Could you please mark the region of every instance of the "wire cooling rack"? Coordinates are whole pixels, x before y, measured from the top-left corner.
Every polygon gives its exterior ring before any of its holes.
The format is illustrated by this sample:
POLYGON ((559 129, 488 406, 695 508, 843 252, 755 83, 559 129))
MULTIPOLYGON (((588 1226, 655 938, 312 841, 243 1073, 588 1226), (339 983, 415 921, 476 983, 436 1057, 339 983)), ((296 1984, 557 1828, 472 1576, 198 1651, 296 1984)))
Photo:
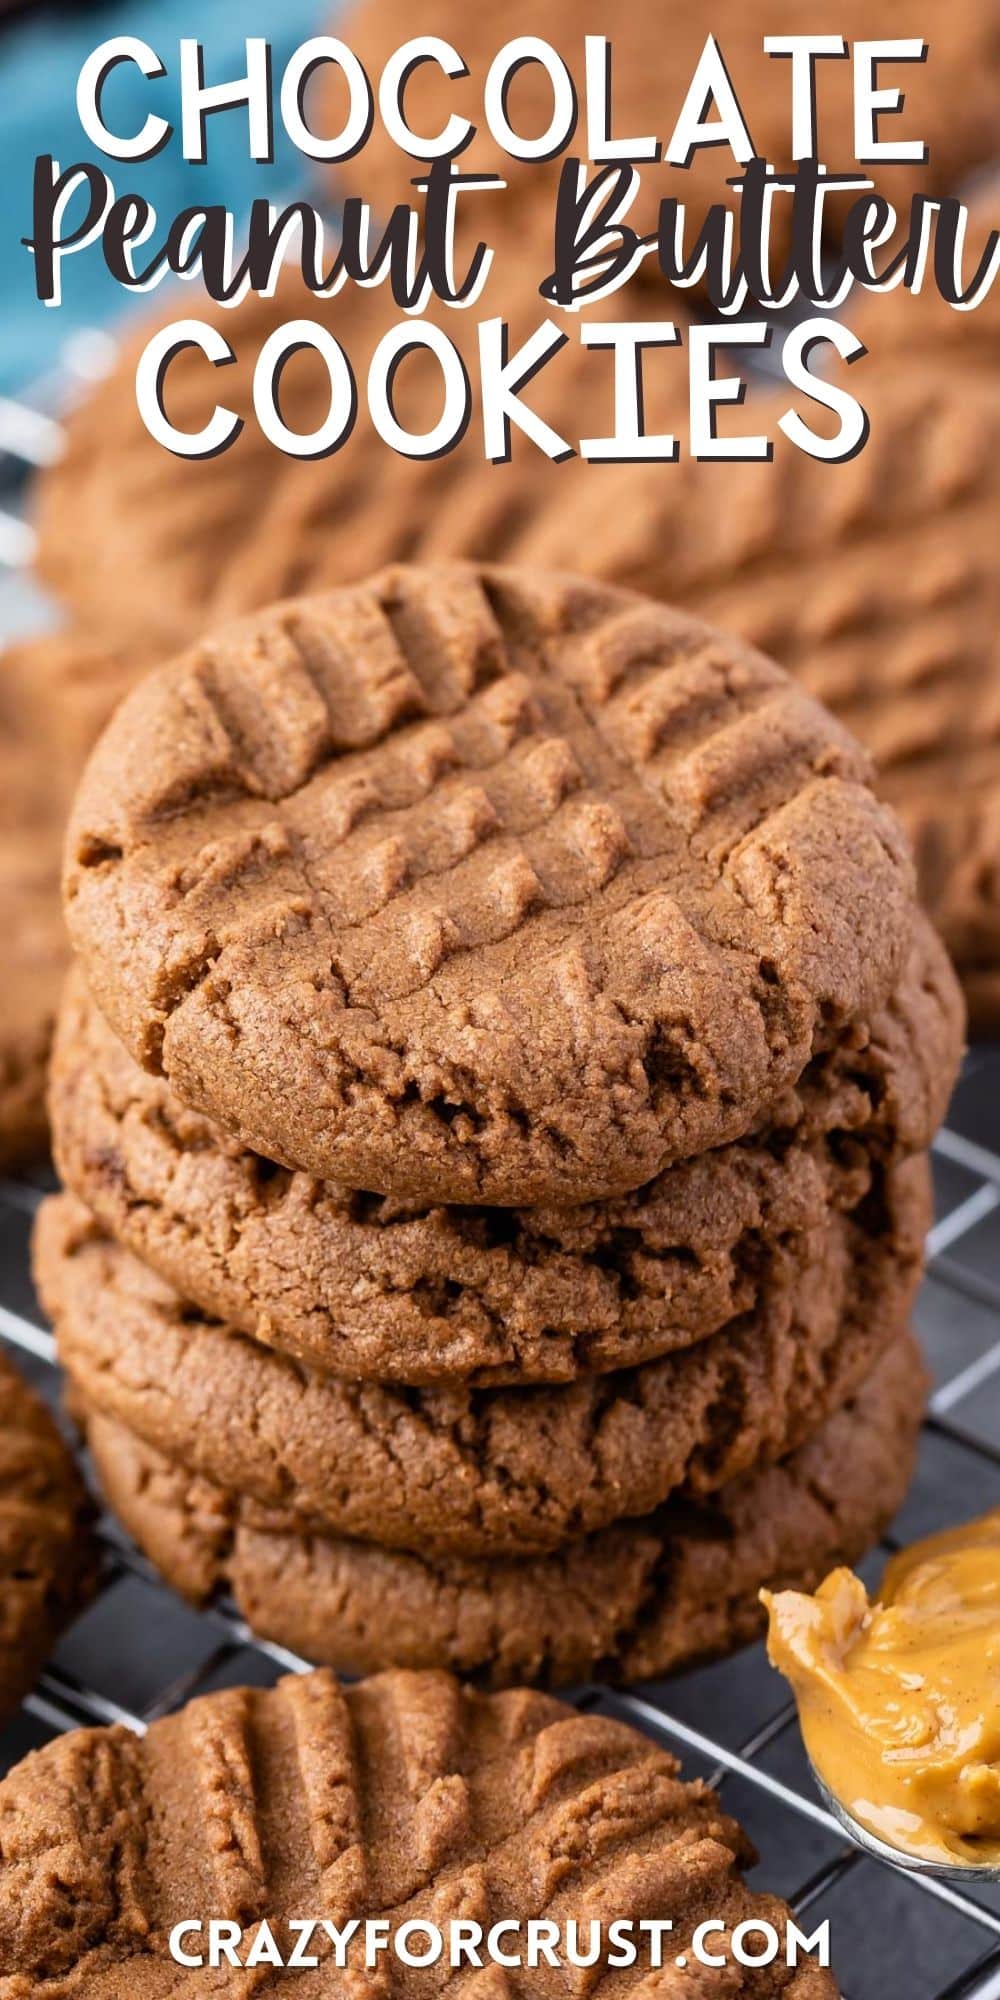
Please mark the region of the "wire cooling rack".
MULTIPOLYGON (((817 1799, 786 1688, 757 1644, 714 1666, 624 1692, 595 1685, 571 1691, 576 1702, 618 1714, 678 1752, 687 1774, 708 1778, 756 1843, 761 1858, 752 1878, 787 1899, 812 1927, 829 1920, 833 1963, 847 2000, 1000 2000, 1000 1887, 945 1884, 888 1869, 855 1850, 817 1799)), ((928 1272, 915 1315, 934 1380, 914 1486, 889 1535, 861 1568, 875 1582, 887 1553, 902 1543, 1000 1504, 1000 1047, 972 1050, 934 1153, 936 1218, 928 1243, 928 1272)), ((137 1731, 194 1696, 246 1682, 263 1686, 305 1664, 282 1648, 257 1640, 228 1603, 196 1613, 170 1593, 110 1517, 100 1523, 104 1560, 98 1597, 61 1643, 36 1689, 0 1736, 0 1773, 54 1735, 81 1724, 122 1723, 137 1731)), ((43 622, 46 609, 24 577, 32 540, 18 501, 24 469, 48 461, 59 446, 59 428, 41 395, 30 407, 0 399, 0 633, 43 622)), ((45 1172, 0 1183, 0 1338, 50 1402, 58 1407, 59 1383, 51 1336, 42 1320, 29 1277, 28 1246, 33 1215, 51 1180, 45 1172)), ((104 336, 79 337, 67 353, 61 384, 100 373, 110 350, 104 336)))

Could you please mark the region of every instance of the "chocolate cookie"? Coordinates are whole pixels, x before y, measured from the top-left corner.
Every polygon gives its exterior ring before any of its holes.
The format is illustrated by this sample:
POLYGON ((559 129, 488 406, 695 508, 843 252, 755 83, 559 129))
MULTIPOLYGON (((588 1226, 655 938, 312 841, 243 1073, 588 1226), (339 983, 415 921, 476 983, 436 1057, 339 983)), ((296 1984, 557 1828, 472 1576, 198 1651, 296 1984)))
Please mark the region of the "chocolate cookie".
POLYGON ((107 1237, 73 1196, 54 1197, 43 1206, 36 1232, 36 1271, 40 1292, 57 1330, 60 1358, 82 1399, 217 1482, 296 1516, 304 1525, 418 1551, 521 1555, 550 1549, 623 1517, 649 1513, 682 1483, 695 1493, 712 1492, 761 1461, 782 1457, 845 1402, 906 1322, 919 1278, 930 1205, 927 1165, 922 1158, 895 1169, 854 1216, 834 1216, 817 1259, 759 1313, 744 1317, 688 1350, 638 1368, 548 1389, 442 1387, 407 1390, 316 1374, 207 1319, 107 1237))
MULTIPOLYGON (((414 133, 439 134, 454 114, 479 128, 457 160, 461 172, 500 175, 509 192, 478 197, 484 231, 498 211, 517 209, 526 251, 538 260, 540 278, 549 268, 557 179, 565 157, 587 154, 583 103, 574 135, 552 165, 520 164, 495 143, 483 117, 484 85, 489 65, 505 44, 523 35, 545 37, 567 64, 582 98, 586 34, 611 40, 610 130, 616 135, 651 135, 666 150, 710 28, 717 39, 756 153, 780 170, 792 167, 790 65, 765 54, 762 36, 829 32, 853 43, 873 37, 907 37, 928 43, 925 63, 883 64, 879 76, 905 93, 896 136, 925 142, 926 161, 856 166, 852 62, 820 60, 815 66, 814 95, 819 153, 831 174, 865 173, 905 217, 914 193, 951 194, 965 173, 994 157, 996 104, 1000 90, 1000 13, 995 0, 900 5, 900 0, 852 0, 802 7, 799 0, 782 0, 765 15, 734 0, 716 6, 709 21, 701 11, 656 7, 609 13, 595 0, 492 0, 471 10, 460 0, 432 0, 421 15, 421 32, 439 34, 461 54, 468 74, 448 79, 433 61, 414 68, 406 83, 405 110, 414 133)), ((687 206, 689 253, 711 203, 738 207, 739 197, 727 183, 741 172, 728 145, 697 151, 687 168, 642 162, 640 191, 625 220, 641 233, 656 228, 660 200, 673 198, 687 206)), ((371 137, 354 158, 336 169, 337 185, 388 211, 396 202, 413 200, 411 180, 424 166, 390 141, 377 114, 371 137)), ((335 25, 377 83, 386 60, 414 31, 405 0, 362 0, 335 25)), ((529 62, 515 72, 508 95, 508 115, 516 133, 532 138, 547 131, 553 118, 553 85, 539 65, 529 62)), ((790 200, 776 196, 771 229, 773 271, 790 246, 790 200)), ((828 198, 823 217, 834 240, 848 204, 865 190, 828 198)))
POLYGON ((3 1008, 0 1017, 0 1171, 44 1151, 47 1137, 45 1102, 46 1065, 59 989, 65 970, 67 950, 59 900, 59 827, 52 827, 50 836, 38 827, 20 830, 0 827, 0 922, 6 942, 3 1008))
POLYGON ((669 1169, 646 1187, 617 1201, 566 1208, 503 1210, 433 1207, 360 1194, 263 1161, 182 1104, 162 1079, 142 1072, 106 1025, 76 970, 67 985, 49 1074, 53 1143, 60 1176, 118 1240, 205 1313, 324 1371, 415 1384, 459 1377, 482 1383, 572 1380, 577 1374, 637 1364, 700 1339, 787 1289, 805 1264, 825 1256, 832 1212, 855 1208, 871 1188, 873 1167, 928 1146, 946 1107, 961 1047, 961 1002, 943 948, 921 919, 902 982, 861 1048, 855 1038, 812 1064, 782 1107, 777 1127, 669 1169))
MULTIPOLYGON (((270 1688, 217 1691, 154 1723, 143 1740, 120 1728, 73 1731, 31 1756, 0 1785, 0 1951, 11 1995, 58 1993, 65 2000, 164 2000, 236 1990, 229 1971, 184 1973, 169 1951, 174 1924, 228 1920, 246 1931, 246 1950, 264 1920, 287 1953, 296 1939, 289 1923, 311 1917, 360 1927, 342 1972, 244 1974, 255 1995, 399 1993, 412 1984, 395 1953, 395 1933, 405 1921, 447 1930, 461 1916, 489 1927, 502 1918, 523 1927, 542 1911, 565 1933, 573 1922, 582 1941, 614 1919, 634 1925, 638 1963, 613 1977, 615 1993, 651 1996, 650 1937, 639 1926, 652 1910, 674 1920, 668 1951, 682 1953, 700 1921, 767 1923, 783 1938, 790 1920, 784 1903, 748 1890, 739 1871, 755 1859, 750 1843, 702 1781, 684 1784, 673 1756, 616 1719, 577 1712, 523 1688, 492 1698, 462 1687, 445 1674, 388 1674, 344 1689, 324 1670, 270 1688), (385 1921, 394 1946, 375 1977, 365 1971, 365 1918, 385 1921)), ((415 1975, 419 1990, 521 2000, 539 1992, 539 1971, 456 1975, 447 1947, 440 1964, 415 1975)), ((752 1975, 757 2000, 836 2000, 833 1977, 808 1959, 795 1970, 779 1963, 752 1975)), ((417 1931, 409 1949, 423 1952, 427 1936, 417 1931)), ((715 1934, 711 1949, 724 1955, 727 1936, 715 1934)), ((602 1974, 587 1973, 588 1989, 605 1984, 602 1974)))
POLYGON ((67 838, 67 920, 97 1002, 139 1060, 258 1153, 353 1186, 451 1202, 579 1202, 641 1185, 668 1162, 742 1135, 849 1021, 871 1018, 893 988, 909 944, 911 867, 895 822, 868 791, 866 761, 853 740, 764 658, 665 608, 569 578, 454 565, 386 572, 365 587, 273 608, 149 675, 117 712, 87 768, 67 838))
POLYGON ((3 1007, 0 1011, 0 1170, 43 1151, 46 1143, 45 1074, 55 1011, 68 955, 60 904, 59 875, 63 830, 70 799, 85 756, 131 677, 115 653, 76 633, 17 642, 0 653, 0 929, 6 942, 3 1007))
POLYGON ((171 1583, 194 1602, 227 1588, 256 1632, 312 1658, 358 1673, 389 1664, 450 1667, 499 1686, 524 1678, 566 1684, 593 1675, 631 1680, 659 1675, 744 1644, 763 1628, 757 1592, 763 1587, 811 1588, 838 1562, 854 1563, 886 1527, 901 1502, 911 1474, 926 1385, 917 1345, 909 1336, 896 1344, 851 1403, 783 1463, 754 1471, 709 1500, 678 1499, 645 1521, 622 1522, 554 1554, 522 1562, 439 1560, 296 1531, 291 1522, 190 1473, 107 1417, 90 1414, 87 1433, 108 1502, 171 1583))
POLYGON ((7 1715, 31 1687, 58 1634, 87 1599, 95 1576, 94 1552, 88 1534, 90 1507, 72 1458, 44 1404, 0 1352, 0 1719, 7 1715))

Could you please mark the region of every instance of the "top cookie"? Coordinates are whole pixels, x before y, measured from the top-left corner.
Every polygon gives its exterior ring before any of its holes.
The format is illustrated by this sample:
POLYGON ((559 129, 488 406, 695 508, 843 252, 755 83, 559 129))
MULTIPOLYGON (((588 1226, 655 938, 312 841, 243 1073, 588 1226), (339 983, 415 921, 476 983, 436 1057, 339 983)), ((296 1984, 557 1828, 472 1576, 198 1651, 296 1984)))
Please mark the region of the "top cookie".
POLYGON ((70 929, 100 1007, 139 1060, 257 1152, 351 1186, 449 1201, 524 1203, 602 1197, 643 1183, 666 1164, 741 1134, 845 1022, 874 1013, 894 983, 909 941, 912 871, 897 823, 868 790, 866 758, 851 737, 765 657, 687 617, 612 588, 526 571, 448 565, 384 571, 366 586, 278 606, 151 674, 118 711, 87 768, 68 833, 65 891, 70 929))

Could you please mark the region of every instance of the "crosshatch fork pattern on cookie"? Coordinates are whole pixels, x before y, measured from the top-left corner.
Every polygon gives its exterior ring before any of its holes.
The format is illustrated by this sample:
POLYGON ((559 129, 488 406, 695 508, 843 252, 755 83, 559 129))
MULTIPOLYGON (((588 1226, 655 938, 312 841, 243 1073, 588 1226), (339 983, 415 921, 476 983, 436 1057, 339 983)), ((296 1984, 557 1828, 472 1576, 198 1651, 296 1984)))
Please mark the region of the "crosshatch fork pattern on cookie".
MULTIPOLYGON (((1000 1893, 893 1875, 846 1845, 810 1785, 792 1711, 760 1645, 672 1681, 623 1692, 594 1685, 573 1692, 580 1705, 599 1705, 657 1736, 680 1755, 686 1774, 711 1776, 762 1854, 756 1878, 816 1922, 830 1918, 836 1968, 847 2000, 885 2000, 905 1963, 907 2000, 1000 2000, 1000 1893)), ((916 1317, 935 1379, 916 1482, 892 1535, 893 1542, 926 1534, 954 1519, 1000 1505, 1000 1052, 980 1046, 970 1057, 946 1128, 936 1141, 937 1218, 929 1240, 930 1265, 916 1317)), ((257 1642, 225 1603, 197 1615, 164 1589, 145 1560, 105 1520, 103 1585, 96 1603, 63 1642, 36 1691, 0 1736, 0 1771, 55 1734, 81 1724, 119 1721, 136 1729, 201 1692, 247 1682, 263 1685, 302 1665, 273 1644, 257 1642)), ((27 1275, 27 1237, 45 1179, 0 1182, 0 1337, 51 1400, 59 1393, 50 1336, 40 1320, 27 1275)), ((30 554, 30 536, 9 488, 0 500, 0 620, 8 630, 34 611, 18 571, 30 554)), ((47 423, 31 411, 0 414, 0 452, 18 439, 21 458, 46 449, 47 423)), ((875 1580, 885 1548, 864 1569, 875 1580)))

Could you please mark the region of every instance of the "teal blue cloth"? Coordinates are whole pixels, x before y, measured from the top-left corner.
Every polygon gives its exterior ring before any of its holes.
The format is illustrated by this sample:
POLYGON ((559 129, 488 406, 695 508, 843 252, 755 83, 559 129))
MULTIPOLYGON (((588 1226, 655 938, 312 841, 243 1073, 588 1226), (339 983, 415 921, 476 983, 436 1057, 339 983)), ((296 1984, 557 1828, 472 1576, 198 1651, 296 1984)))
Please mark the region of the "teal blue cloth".
POLYGON ((178 115, 177 46, 180 37, 197 37, 205 47, 205 79, 209 85, 243 73, 242 50, 246 36, 263 36, 272 43, 276 85, 290 53, 301 40, 328 27, 334 0, 163 0, 118 0, 117 4, 64 7, 35 5, 0 29, 0 189, 0 296, 3 306, 0 340, 0 391, 22 390, 57 365, 60 343, 76 327, 108 324, 127 311, 149 311, 157 293, 130 295, 109 278, 97 243, 62 264, 62 306, 47 309, 35 297, 33 260, 19 239, 31 234, 32 176, 35 156, 51 152, 63 167, 93 157, 108 173, 118 193, 135 190, 151 201, 164 221, 186 206, 218 201, 242 215, 256 196, 291 198, 315 189, 310 166, 289 144, 276 118, 275 165, 257 165, 249 159, 246 111, 235 108, 212 116, 208 123, 208 159, 202 167, 184 162, 176 136, 151 162, 112 162, 96 154, 78 122, 75 99, 77 74, 88 53, 109 36, 125 33, 145 39, 165 63, 169 76, 149 83, 129 65, 122 65, 109 77, 104 96, 106 122, 126 133, 138 130, 149 110, 174 121, 178 115))

